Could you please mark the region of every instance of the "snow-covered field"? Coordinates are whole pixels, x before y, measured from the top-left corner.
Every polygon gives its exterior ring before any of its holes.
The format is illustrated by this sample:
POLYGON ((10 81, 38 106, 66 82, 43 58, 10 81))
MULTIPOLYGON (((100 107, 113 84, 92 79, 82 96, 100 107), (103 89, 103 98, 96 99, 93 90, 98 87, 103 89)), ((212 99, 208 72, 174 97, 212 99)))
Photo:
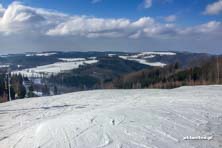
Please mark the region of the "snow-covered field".
POLYGON ((217 148, 222 147, 222 86, 199 86, 195 87, 184 87, 171 90, 150 90, 146 89, 142 90, 102 90, 79 92, 56 96, 19 100, 6 103, 0 104, 0 147, 5 148, 97 148, 107 147, 114 148, 217 148), (184 140, 190 136, 194 138, 206 138, 209 140, 184 140))
POLYGON ((142 52, 140 53, 135 54, 131 55, 127 55, 121 56, 118 57, 126 60, 128 60, 135 61, 141 64, 152 66, 159 67, 163 67, 167 65, 167 64, 159 62, 149 62, 149 59, 156 57, 157 55, 160 56, 173 56, 177 54, 173 52, 142 52))
POLYGON ((1 65, 0 63, 0 68, 7 68, 11 66, 7 64, 1 65))
POLYGON ((89 60, 83 59, 77 58, 79 59, 63 59, 63 61, 66 60, 66 62, 57 62, 53 64, 46 65, 40 66, 38 66, 34 68, 26 69, 17 71, 13 71, 12 74, 20 74, 24 76, 31 77, 43 77, 43 75, 46 75, 57 74, 64 71, 80 68, 78 67, 88 64, 93 64, 98 62, 98 60, 89 60))
POLYGON ((51 56, 56 54, 58 53, 49 52, 51 53, 31 53, 25 55, 27 56, 51 56))
POLYGON ((80 61, 85 61, 87 59, 83 58, 59 58, 59 60, 67 62, 71 62, 80 61))
POLYGON ((173 56, 177 54, 173 52, 141 52, 141 53, 131 56, 132 57, 136 58, 140 57, 144 57, 148 56, 149 59, 150 57, 149 56, 155 57, 157 55, 164 56, 165 55, 169 56, 173 56))

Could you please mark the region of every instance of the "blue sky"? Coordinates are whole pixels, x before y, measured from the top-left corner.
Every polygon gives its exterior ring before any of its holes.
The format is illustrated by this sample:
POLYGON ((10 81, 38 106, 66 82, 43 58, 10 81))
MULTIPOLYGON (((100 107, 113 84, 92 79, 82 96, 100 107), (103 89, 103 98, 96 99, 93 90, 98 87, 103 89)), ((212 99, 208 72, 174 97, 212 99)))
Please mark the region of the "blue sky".
POLYGON ((158 50, 184 50, 200 52, 205 52, 222 53, 222 38, 222 0, 61 0, 23 0, 19 1, 5 0, 0 0, 0 23, 2 23, 2 28, 0 28, 0 43, 2 43, 4 50, 11 51, 48 50, 81 50, 85 51, 92 50, 118 50, 123 51, 158 50), (58 46, 51 46, 55 40, 58 46), (19 46, 17 42, 25 44, 19 46), (11 41, 14 45, 9 44, 11 41), (49 15, 50 12, 54 15, 49 15), (76 30, 76 25, 78 26, 76 30))
MULTIPOLYGON (((63 12, 68 14, 81 15, 85 15, 106 18, 122 18, 137 19, 141 17, 147 16, 156 17, 158 20, 165 16, 170 15, 177 15, 178 19, 178 24, 182 26, 194 25, 196 24, 203 23, 207 21, 214 20, 222 21, 222 13, 215 15, 211 15, 207 16, 202 14, 205 9, 205 7, 208 5, 218 0, 153 0, 152 5, 148 10, 143 7, 144 0, 101 0, 96 3, 92 3, 92 0, 44 0, 46 1, 40 0, 20 0, 25 4, 30 6, 49 9, 58 11, 63 12)), ((13 2, 13 0, 2 0, 2 5, 7 6, 13 2)))

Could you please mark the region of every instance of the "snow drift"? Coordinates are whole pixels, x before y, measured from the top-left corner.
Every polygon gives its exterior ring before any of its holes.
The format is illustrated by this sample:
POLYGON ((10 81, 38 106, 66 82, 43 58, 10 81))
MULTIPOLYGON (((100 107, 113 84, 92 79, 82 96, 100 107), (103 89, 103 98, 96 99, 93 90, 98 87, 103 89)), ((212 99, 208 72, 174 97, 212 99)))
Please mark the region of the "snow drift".
POLYGON ((20 148, 93 148, 109 147, 112 148, 163 148, 209 147, 213 148, 221 147, 222 139, 222 86, 200 86, 196 87, 185 87, 169 90, 162 90, 156 89, 146 90, 102 90, 79 92, 50 97, 46 97, 18 100, 6 103, 0 104, 0 148, 7 148, 11 147, 20 148), (209 138, 205 140, 186 140, 188 136, 193 137, 204 136, 209 138))

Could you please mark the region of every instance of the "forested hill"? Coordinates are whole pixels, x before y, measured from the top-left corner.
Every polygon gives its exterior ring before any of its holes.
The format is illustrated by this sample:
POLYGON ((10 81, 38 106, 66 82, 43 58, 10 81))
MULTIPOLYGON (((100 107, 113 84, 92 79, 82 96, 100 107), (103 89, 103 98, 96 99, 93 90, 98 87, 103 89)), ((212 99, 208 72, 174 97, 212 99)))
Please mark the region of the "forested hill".
POLYGON ((202 62, 203 63, 198 66, 191 67, 187 68, 180 68, 180 65, 177 63, 166 66, 163 68, 161 68, 147 69, 125 75, 114 80, 110 83, 105 86, 108 88, 122 88, 126 89, 137 88, 168 88, 166 89, 173 88, 188 85, 203 85, 218 84, 222 84, 222 56, 218 56, 220 57, 213 57, 210 59, 206 61, 202 61, 202 62))
POLYGON ((119 88, 173 88, 185 85, 217 84, 221 82, 221 56, 218 61, 218 63, 214 55, 199 53, 175 52, 145 52, 133 53, 111 52, 46 52, 42 53, 31 53, 10 55, 0 56, 0 102, 4 102, 9 100, 9 91, 12 100, 33 97, 53 95, 61 94, 71 92, 96 89, 119 88), (8 72, 11 71, 11 76, 8 77, 8 72))

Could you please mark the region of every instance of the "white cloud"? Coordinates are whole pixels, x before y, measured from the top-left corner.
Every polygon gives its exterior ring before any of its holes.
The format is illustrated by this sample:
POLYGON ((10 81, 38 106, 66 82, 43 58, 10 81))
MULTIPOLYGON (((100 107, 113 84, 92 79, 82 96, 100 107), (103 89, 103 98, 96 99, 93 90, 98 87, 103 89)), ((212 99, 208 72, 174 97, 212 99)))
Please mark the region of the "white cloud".
POLYGON ((5 11, 5 9, 1 3, 0 4, 0 11, 3 12, 5 11))
POLYGON ((153 18, 149 17, 143 17, 138 20, 132 23, 132 26, 139 27, 145 27, 154 25, 155 21, 153 18))
POLYGON ((218 34, 222 34, 222 23, 217 21, 209 21, 211 22, 207 22, 207 23, 195 26, 186 28, 179 30, 179 34, 186 35, 191 35, 196 34, 207 35, 218 34))
POLYGON ((3 32, 7 34, 12 33, 14 33, 22 31, 27 31, 38 32, 45 31, 50 27, 59 23, 68 17, 68 16, 64 14, 38 8, 34 8, 26 6, 19 2, 13 2, 13 3, 9 5, 7 9, 4 10, 4 14, 2 16, 0 20, 0 32, 3 32))
POLYGON ((204 12, 204 14, 210 15, 214 15, 218 14, 222 12, 222 0, 220 0, 218 1, 208 5, 207 6, 204 12))
MULTIPOLYGON (((48 10, 26 6, 18 2, 14 2, 5 9, 1 6, 2 10, 4 10, 3 15, 0 19, 0 32, 5 34, 16 33, 35 34, 48 35, 53 37, 60 36, 70 36, 94 38, 102 37, 113 38, 117 38, 121 37, 128 38, 153 37, 168 36, 173 36, 186 34, 199 33, 210 33, 221 28, 221 23, 216 21, 212 21, 205 24, 200 25, 192 27, 183 28, 179 28, 173 24, 162 24, 158 22, 153 18, 149 17, 142 17, 137 20, 133 21, 129 19, 124 18, 114 19, 108 19, 92 17, 84 16, 72 16, 48 10)), ((176 15, 172 15, 165 18, 167 21, 171 22, 176 19, 176 15)))
MULTIPOLYGON (((108 36, 112 36, 116 34, 118 32, 122 32, 123 30, 127 28, 130 23, 128 19, 106 19, 98 18, 84 17, 78 16, 80 17, 73 17, 68 20, 69 21, 63 22, 54 28, 48 31, 47 34, 50 35, 77 35, 91 37, 97 37, 100 33, 102 37, 103 36, 107 34, 108 36)), ((118 37, 119 35, 119 33, 118 33, 118 37)))
MULTIPOLYGON (((143 17, 136 20, 131 20, 126 18, 112 19, 92 17, 88 16, 68 15, 66 14, 44 9, 30 7, 18 2, 14 2, 4 9, 0 4, 0 9, 2 13, 0 17, 0 43, 2 48, 13 48, 15 49, 19 47, 28 48, 45 48, 49 47, 54 48, 65 48, 69 49, 73 47, 84 47, 97 49, 105 48, 108 44, 113 48, 122 47, 132 47, 136 46, 139 47, 144 44, 148 44, 147 40, 173 40, 178 39, 188 40, 194 37, 208 38, 211 37, 215 39, 210 44, 218 40, 222 37, 222 24, 218 21, 211 21, 200 25, 180 28, 175 24, 170 24, 175 18, 171 16, 168 19, 169 23, 160 23, 152 17, 143 17), (132 40, 138 41, 140 43, 130 45, 129 44, 133 43, 132 40), (116 45, 112 44, 115 40, 116 45)), ((180 45, 180 40, 174 43, 180 45)), ((161 46, 159 42, 157 46, 161 46)))
POLYGON ((152 0, 144 0, 144 8, 148 8, 152 7, 152 0))
POLYGON ((135 21, 132 21, 128 19, 104 19, 100 18, 82 17, 74 17, 67 21, 68 22, 63 22, 47 32, 47 35, 54 36, 66 36, 71 35, 75 36, 94 37, 110 37, 114 38, 119 37, 132 38, 136 38, 150 36, 157 36, 162 34, 166 35, 167 33, 171 35, 171 31, 176 32, 172 30, 174 29, 174 25, 157 23, 153 18, 149 17, 144 17, 139 19, 135 21))
POLYGON ((5 9, 2 5, 1 3, 0 6, 0 17, 4 14, 5 10, 5 9))
POLYGON ((177 17, 176 15, 171 15, 164 17, 164 20, 167 22, 172 22, 176 21, 177 17))
POLYGON ((209 22, 198 26, 197 31, 204 33, 216 32, 220 31, 220 34, 222 30, 222 26, 221 22, 215 21, 211 21, 209 22))

